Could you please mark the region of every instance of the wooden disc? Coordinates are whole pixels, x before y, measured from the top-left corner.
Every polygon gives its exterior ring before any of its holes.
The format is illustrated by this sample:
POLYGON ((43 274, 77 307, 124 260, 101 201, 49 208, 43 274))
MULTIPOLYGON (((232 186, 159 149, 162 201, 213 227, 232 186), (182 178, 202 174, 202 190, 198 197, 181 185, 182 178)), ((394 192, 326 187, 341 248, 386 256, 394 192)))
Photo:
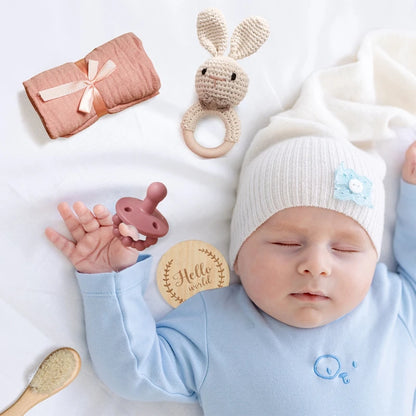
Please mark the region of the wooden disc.
POLYGON ((216 248, 206 242, 195 240, 187 240, 179 243, 169 249, 162 257, 157 268, 157 281, 159 290, 163 297, 172 307, 176 307, 189 298, 200 291, 217 288, 225 287, 229 285, 230 277, 229 269, 224 257, 216 248))

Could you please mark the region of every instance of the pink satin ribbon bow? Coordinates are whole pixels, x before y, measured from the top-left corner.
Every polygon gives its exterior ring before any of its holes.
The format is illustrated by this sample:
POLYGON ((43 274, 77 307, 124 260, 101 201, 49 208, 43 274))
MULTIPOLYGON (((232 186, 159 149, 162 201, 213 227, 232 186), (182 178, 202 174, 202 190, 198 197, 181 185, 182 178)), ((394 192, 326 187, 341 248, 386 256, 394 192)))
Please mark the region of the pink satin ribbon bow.
POLYGON ((114 62, 110 60, 106 61, 102 68, 98 72, 98 61, 89 59, 88 62, 87 80, 74 81, 40 91, 39 94, 44 102, 48 101, 74 93, 80 90, 85 89, 78 108, 79 111, 85 113, 90 113, 95 99, 100 96, 99 92, 94 84, 109 76, 116 68, 116 66, 114 62))

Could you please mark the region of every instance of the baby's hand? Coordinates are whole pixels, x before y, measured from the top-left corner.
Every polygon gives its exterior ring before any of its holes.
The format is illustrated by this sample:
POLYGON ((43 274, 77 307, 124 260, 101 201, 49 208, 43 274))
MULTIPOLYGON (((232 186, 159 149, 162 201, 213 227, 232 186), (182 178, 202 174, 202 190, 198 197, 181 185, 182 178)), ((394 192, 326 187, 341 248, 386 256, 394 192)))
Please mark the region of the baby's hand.
POLYGON ((72 236, 73 240, 68 239, 51 228, 46 228, 45 233, 48 238, 71 262, 78 271, 84 273, 99 273, 115 271, 119 271, 134 264, 137 260, 138 254, 137 250, 130 247, 125 247, 120 240, 113 234, 113 224, 111 215, 107 209, 101 205, 95 206, 92 213, 81 201, 74 204, 74 213, 67 203, 61 203, 58 207, 59 212, 72 236))
POLYGON ((407 150, 405 155, 405 159, 402 170, 402 176, 405 181, 412 184, 416 184, 416 142, 414 142, 407 150))

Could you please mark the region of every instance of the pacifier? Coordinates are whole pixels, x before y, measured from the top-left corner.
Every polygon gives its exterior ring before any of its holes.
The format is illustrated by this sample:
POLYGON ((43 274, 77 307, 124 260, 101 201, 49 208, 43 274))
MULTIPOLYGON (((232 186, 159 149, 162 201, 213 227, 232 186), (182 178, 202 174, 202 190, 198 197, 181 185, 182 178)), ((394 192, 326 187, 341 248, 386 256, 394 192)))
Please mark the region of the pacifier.
POLYGON ((159 182, 154 182, 148 187, 144 201, 133 197, 123 197, 116 202, 116 213, 113 217, 113 232, 121 240, 122 244, 128 247, 132 247, 140 251, 156 243, 159 238, 167 234, 169 227, 167 220, 164 217, 156 208, 159 203, 167 196, 167 190, 165 185, 159 182))

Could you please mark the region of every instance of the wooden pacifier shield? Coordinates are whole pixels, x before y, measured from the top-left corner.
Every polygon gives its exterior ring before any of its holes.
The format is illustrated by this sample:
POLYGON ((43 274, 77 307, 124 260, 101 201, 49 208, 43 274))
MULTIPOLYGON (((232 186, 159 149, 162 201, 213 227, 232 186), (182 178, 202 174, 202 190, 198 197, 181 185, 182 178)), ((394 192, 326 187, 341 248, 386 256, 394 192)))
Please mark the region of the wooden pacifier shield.
POLYGON ((157 281, 159 290, 163 297, 172 307, 176 307, 189 298, 200 291, 217 288, 225 287, 229 285, 230 277, 229 269, 224 257, 216 248, 206 242, 195 240, 189 240, 177 244, 169 249, 162 257, 157 268, 157 281))

